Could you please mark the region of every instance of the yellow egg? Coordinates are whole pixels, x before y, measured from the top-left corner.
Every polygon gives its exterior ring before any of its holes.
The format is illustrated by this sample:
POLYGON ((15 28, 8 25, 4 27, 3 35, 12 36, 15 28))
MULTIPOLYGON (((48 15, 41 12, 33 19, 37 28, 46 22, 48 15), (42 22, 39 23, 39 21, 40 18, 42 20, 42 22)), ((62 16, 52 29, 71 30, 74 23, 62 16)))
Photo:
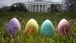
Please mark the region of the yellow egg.
POLYGON ((25 27, 25 32, 29 34, 35 34, 38 30, 38 26, 37 22, 33 19, 30 19, 27 23, 25 27))

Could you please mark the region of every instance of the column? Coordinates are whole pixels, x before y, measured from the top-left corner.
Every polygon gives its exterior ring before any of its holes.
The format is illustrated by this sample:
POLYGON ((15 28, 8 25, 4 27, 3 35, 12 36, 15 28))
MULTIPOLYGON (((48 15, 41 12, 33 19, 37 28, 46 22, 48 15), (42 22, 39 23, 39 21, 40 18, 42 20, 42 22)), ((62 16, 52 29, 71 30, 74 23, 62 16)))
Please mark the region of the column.
POLYGON ((42 5, 40 5, 40 12, 42 12, 42 5))
POLYGON ((42 5, 40 5, 40 12, 42 12, 42 5))
POLYGON ((38 12, 38 5, 37 6, 36 5, 37 9, 36 11, 38 12))
POLYGON ((40 4, 39 6, 39 13, 40 11, 40 4))
POLYGON ((43 5, 43 12, 45 12, 45 5, 43 5))
POLYGON ((40 11, 40 5, 38 5, 39 7, 39 13, 40 11))
POLYGON ((44 8, 43 9, 45 13, 45 5, 43 6, 44 8))
POLYGON ((31 13, 32 11, 33 13, 33 9, 32 8, 33 8, 31 4, 31 13))
POLYGON ((43 11, 43 4, 42 6, 42 13, 43 11))
POLYGON ((38 13, 39 11, 39 4, 38 6, 38 13))
POLYGON ((32 13, 33 11, 33 4, 32 6, 32 13))
POLYGON ((46 4, 45 6, 45 13, 46 11, 46 4))
POLYGON ((30 10, 31 12, 32 10, 31 11, 32 6, 31 5, 30 10))
POLYGON ((38 12, 38 5, 35 7, 37 7, 36 12, 38 12))
POLYGON ((34 13, 35 11, 35 4, 34 6, 34 13))
POLYGON ((31 11, 31 4, 30 6, 30 13, 31 11))
POLYGON ((36 11, 36 4, 35 6, 35 13, 36 11))

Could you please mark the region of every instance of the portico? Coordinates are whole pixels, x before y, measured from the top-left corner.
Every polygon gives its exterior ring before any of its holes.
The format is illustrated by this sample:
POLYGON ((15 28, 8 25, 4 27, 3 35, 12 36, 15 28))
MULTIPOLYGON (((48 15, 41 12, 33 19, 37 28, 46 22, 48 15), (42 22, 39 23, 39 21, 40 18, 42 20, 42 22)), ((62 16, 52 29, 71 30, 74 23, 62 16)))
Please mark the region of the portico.
MULTIPOLYGON (((24 3, 27 9, 31 12, 48 12, 48 8, 50 8, 50 5, 53 3, 54 4, 53 2, 49 1, 39 0, 35 0, 33 1, 29 1, 24 3)), ((58 3, 54 3, 56 4, 58 3)))
POLYGON ((45 12, 45 5, 31 5, 30 9, 32 13, 33 12, 45 12))

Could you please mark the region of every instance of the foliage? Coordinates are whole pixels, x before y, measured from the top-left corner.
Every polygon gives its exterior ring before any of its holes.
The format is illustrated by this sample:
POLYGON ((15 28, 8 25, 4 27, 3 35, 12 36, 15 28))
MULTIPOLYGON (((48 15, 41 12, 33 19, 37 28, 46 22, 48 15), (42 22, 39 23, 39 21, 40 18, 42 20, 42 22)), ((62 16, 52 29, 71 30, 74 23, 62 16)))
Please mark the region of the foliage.
POLYGON ((51 4, 50 8, 48 9, 52 9, 50 11, 54 12, 55 11, 56 12, 61 10, 61 8, 60 4, 51 4))
POLYGON ((9 11, 9 6, 2 6, 4 7, 0 8, 0 11, 9 11))
POLYGON ((25 6, 24 4, 20 3, 15 3, 10 6, 10 11, 28 11, 25 6))
POLYGON ((76 11, 76 0, 64 0, 64 6, 62 7, 65 7, 66 11, 76 11))
POLYGON ((0 11, 15 11, 13 12, 21 11, 28 12, 28 10, 27 10, 25 5, 21 3, 15 3, 10 6, 2 6, 4 7, 0 8, 0 11))

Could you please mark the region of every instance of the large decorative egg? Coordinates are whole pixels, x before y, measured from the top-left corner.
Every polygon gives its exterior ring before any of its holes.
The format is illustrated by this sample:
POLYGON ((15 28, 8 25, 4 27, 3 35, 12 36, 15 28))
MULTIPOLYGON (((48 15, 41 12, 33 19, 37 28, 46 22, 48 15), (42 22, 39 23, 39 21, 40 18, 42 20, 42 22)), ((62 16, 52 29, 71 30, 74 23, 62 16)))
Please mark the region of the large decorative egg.
POLYGON ((25 28, 25 32, 29 34, 30 35, 31 35, 35 34, 38 30, 38 26, 37 22, 33 19, 30 19, 27 23, 25 28))
POLYGON ((7 29, 7 32, 13 36, 13 38, 20 29, 20 25, 19 21, 15 18, 13 18, 9 21, 7 29))
POLYGON ((69 22, 65 19, 63 19, 59 22, 58 27, 58 31, 60 35, 65 35, 69 34, 70 30, 70 26, 69 22))
POLYGON ((45 20, 42 25, 41 28, 41 32, 42 36, 44 36, 51 37, 54 33, 54 28, 52 22, 49 20, 45 20))

